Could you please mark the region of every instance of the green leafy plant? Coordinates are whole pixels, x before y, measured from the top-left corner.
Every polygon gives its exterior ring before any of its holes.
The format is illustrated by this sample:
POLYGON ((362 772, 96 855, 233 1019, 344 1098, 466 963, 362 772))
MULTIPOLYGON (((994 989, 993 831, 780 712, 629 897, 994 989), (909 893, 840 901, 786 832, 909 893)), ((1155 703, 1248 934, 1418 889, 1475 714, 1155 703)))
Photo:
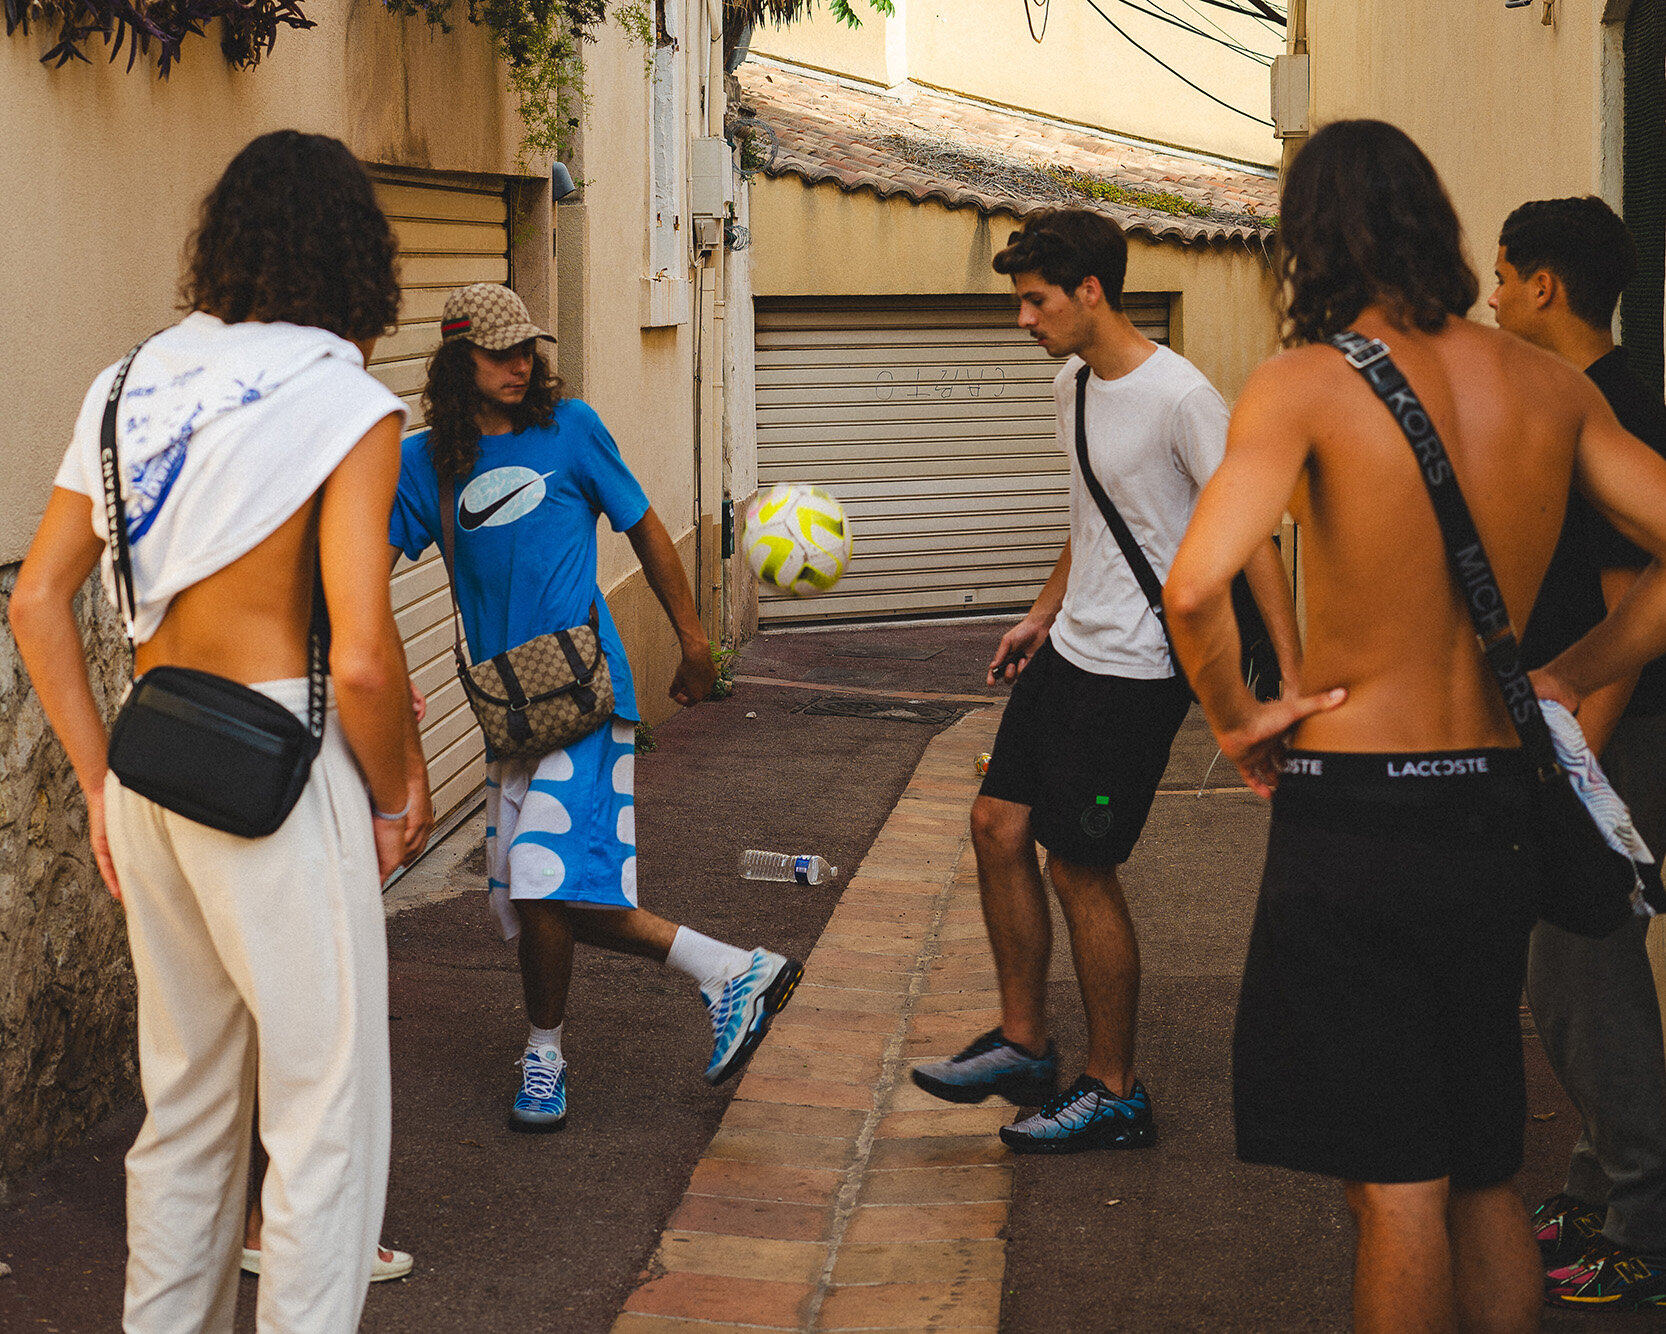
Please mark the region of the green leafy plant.
POLYGON ((657 742, 654 737, 652 727, 646 723, 638 722, 635 728, 634 753, 639 755, 651 753, 657 749, 657 742))
MULTIPOLYGON (((767 21, 778 24, 788 23, 807 17, 814 9, 816 0, 726 0, 726 19, 741 24, 767 21)), ((838 21, 852 27, 861 27, 861 21, 850 0, 828 0, 829 10, 838 21)), ((881 16, 890 17, 894 15, 893 0, 867 0, 868 5, 881 16)))
POLYGON ((721 648, 714 645, 711 649, 711 655, 717 674, 711 694, 709 698, 713 700, 727 699, 732 695, 735 688, 733 672, 739 657, 739 650, 731 648, 721 648))
MULTIPOLYGON (((582 78, 581 43, 594 40, 593 29, 605 18, 605 0, 466 0, 466 20, 489 31, 496 54, 506 64, 510 86, 517 98, 524 129, 519 165, 524 167, 528 156, 560 153, 568 147, 582 108, 582 78)), ((383 0, 389 13, 420 17, 443 32, 453 31, 453 0, 383 0)))
POLYGON ((1054 180, 1085 197, 1132 206, 1147 208, 1173 215, 1207 217, 1212 213, 1209 207, 1174 193, 1129 187, 1081 174, 1068 167, 1052 167, 1046 171, 1054 180))
POLYGON ((41 58, 58 69, 74 60, 91 61, 85 47, 95 36, 102 39, 112 63, 126 46, 128 70, 155 43, 158 49, 158 75, 165 80, 180 57, 185 37, 204 34, 210 22, 223 21, 221 48, 226 58, 239 68, 252 68, 273 48, 279 26, 305 29, 316 25, 303 14, 296 0, 136 0, 3 0, 7 36, 20 28, 27 36, 32 21, 57 25, 57 41, 41 58))

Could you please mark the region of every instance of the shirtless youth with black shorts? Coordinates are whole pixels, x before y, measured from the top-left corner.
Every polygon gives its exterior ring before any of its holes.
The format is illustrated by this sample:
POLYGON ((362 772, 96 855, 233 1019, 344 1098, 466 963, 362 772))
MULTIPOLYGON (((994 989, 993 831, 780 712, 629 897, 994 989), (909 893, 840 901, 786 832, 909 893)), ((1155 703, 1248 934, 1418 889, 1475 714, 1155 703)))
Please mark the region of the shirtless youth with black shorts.
POLYGON ((1666 648, 1666 462, 1620 428, 1596 387, 1568 363, 1465 317, 1479 296, 1454 212, 1430 163, 1402 132, 1378 121, 1341 121, 1319 131, 1293 163, 1282 198, 1279 266, 1286 352, 1255 372, 1233 412, 1224 462, 1204 492, 1172 568, 1165 595, 1179 655, 1222 748, 1257 791, 1274 799, 1267 861, 1240 999, 1234 1074, 1239 1157, 1341 1178, 1358 1230, 1353 1311, 1357 1330, 1537 1329, 1545 1275, 1513 1177, 1522 1165, 1525 1106, 1518 1010, 1532 912, 1529 881, 1535 854, 1517 738, 1454 583, 1415 454, 1368 382, 1325 340, 1348 329, 1385 343, 1441 435, 1513 621, 1524 622, 1554 549, 1571 482, 1655 561, 1606 621, 1534 676, 1539 692, 1569 705, 1666 648), (1227 592, 1232 574, 1287 507, 1302 527, 1308 616, 1302 685, 1314 693, 1258 705, 1236 675, 1237 635, 1227 592))

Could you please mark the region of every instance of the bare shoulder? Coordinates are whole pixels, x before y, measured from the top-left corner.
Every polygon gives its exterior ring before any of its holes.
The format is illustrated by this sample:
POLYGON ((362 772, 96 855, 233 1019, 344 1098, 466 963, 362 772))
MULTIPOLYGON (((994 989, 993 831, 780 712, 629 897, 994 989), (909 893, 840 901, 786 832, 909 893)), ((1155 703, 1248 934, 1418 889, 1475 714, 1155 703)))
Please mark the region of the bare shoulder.
POLYGON ((1348 370, 1345 362, 1333 349, 1320 345, 1306 345, 1281 352, 1261 363, 1249 376, 1234 406, 1234 416, 1293 419, 1304 415, 1313 405, 1324 401, 1333 387, 1344 382, 1348 370))
POLYGON ((1564 359, 1531 343, 1515 334, 1468 320, 1454 322, 1458 337, 1494 362, 1503 376, 1519 385, 1536 399, 1570 396, 1579 399, 1598 394, 1593 383, 1580 370, 1564 359))

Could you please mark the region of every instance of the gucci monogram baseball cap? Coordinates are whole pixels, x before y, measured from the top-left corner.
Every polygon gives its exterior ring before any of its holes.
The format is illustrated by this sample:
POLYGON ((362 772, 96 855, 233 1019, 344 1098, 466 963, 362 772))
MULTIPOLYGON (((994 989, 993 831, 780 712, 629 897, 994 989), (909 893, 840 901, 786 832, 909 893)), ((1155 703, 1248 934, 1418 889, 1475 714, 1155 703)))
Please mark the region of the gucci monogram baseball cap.
POLYGON ((480 283, 456 289, 449 296, 443 311, 441 329, 443 341, 465 340, 489 351, 500 351, 534 338, 543 338, 553 343, 557 339, 533 323, 521 298, 506 286, 480 283))

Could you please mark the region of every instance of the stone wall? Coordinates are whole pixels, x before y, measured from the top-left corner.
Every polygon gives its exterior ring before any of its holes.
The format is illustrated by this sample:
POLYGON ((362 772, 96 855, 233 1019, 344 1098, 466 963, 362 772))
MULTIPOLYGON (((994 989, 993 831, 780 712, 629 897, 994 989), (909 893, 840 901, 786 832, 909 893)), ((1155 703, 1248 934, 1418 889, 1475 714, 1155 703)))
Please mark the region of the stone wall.
MULTIPOLYGON (((85 807, 67 757, 51 733, 5 622, 0 621, 0 1184, 79 1138, 108 1112, 137 1095, 135 992, 123 914, 102 884, 88 843, 85 807)), ((76 613, 93 665, 94 690, 109 715, 127 665, 127 651, 113 611, 91 581, 76 600, 76 613)), ((8 607, 18 566, 0 566, 0 613, 8 607)))

